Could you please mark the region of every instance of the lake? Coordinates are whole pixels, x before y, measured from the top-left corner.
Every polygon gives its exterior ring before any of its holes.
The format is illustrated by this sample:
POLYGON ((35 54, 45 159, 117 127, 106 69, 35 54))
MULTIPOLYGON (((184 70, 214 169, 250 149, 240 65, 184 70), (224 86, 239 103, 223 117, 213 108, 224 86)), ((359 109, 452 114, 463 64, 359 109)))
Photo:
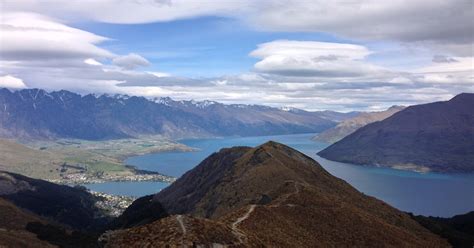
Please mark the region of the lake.
MULTIPOLYGON (((474 210, 474 174, 458 174, 420 173, 383 168, 367 167, 329 161, 316 155, 318 151, 325 148, 328 144, 312 141, 311 138, 316 134, 299 134, 295 135, 264 136, 254 137, 233 137, 206 139, 187 139, 178 141, 200 151, 190 152, 168 152, 132 157, 126 160, 127 164, 134 165, 141 169, 156 171, 166 175, 178 177, 191 169, 208 156, 222 148, 236 146, 256 146, 269 140, 273 140, 290 146, 317 160, 321 165, 333 175, 346 181, 363 193, 373 196, 382 200, 401 210, 425 215, 442 216, 450 216, 474 210)), ((118 183, 94 184, 86 186, 93 190, 115 194, 138 196, 150 194, 158 191, 167 186, 167 184, 155 182, 120 182, 118 183)))

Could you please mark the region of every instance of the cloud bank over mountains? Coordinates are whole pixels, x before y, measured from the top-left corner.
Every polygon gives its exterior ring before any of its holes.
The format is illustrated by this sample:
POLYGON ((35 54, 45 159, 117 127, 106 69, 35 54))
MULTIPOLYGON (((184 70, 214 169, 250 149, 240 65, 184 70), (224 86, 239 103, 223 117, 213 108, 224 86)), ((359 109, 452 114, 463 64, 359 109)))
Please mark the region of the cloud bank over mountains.
MULTIPOLYGON (((292 1, 283 3, 279 1, 116 1, 79 1, 66 4, 62 1, 39 1, 23 0, 2 2, 0 49, 0 87, 18 88, 31 87, 50 89, 67 89, 79 92, 100 92, 130 94, 149 96, 169 96, 179 99, 214 100, 230 103, 253 103, 314 109, 352 110, 357 109, 381 109, 394 104, 408 104, 447 99, 460 92, 474 92, 474 29, 472 1, 411 1, 399 0, 387 2, 375 1, 292 1), (118 54, 109 48, 114 39, 74 27, 74 22, 83 21, 141 25, 147 23, 173 21, 205 16, 218 16, 233 19, 261 32, 313 32, 328 33, 342 38, 333 42, 310 40, 272 40, 258 44, 246 55, 256 60, 253 67, 239 74, 192 78, 148 69, 152 63, 143 55, 134 51, 118 54), (391 65, 390 57, 382 61, 375 59, 386 51, 382 48, 394 44, 402 50, 433 57, 425 64, 401 69, 391 65)), ((149 35, 167 36, 162 33, 149 35)), ((403 60, 397 63, 403 65, 403 60)))

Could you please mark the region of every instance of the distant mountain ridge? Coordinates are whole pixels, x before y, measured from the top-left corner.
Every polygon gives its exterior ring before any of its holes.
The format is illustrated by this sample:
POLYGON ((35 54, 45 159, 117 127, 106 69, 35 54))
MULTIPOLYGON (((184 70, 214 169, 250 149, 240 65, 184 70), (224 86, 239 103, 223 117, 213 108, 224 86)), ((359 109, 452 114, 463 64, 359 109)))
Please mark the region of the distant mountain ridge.
POLYGON ((337 122, 342 122, 349 119, 354 118, 365 112, 356 111, 344 112, 331 111, 329 110, 325 110, 323 111, 316 111, 321 117, 326 119, 329 120, 337 122))
POLYGON ((267 106, 234 104, 227 105, 212 101, 175 101, 170 98, 161 98, 149 99, 142 97, 119 95, 104 95, 98 96, 90 94, 84 96, 64 90, 52 92, 48 92, 38 89, 25 89, 12 92, 2 87, 0 91, 0 137, 15 138, 74 138, 95 140, 102 139, 129 137, 150 134, 160 134, 170 137, 236 136, 268 135, 319 132, 335 125, 336 121, 331 119, 331 115, 340 119, 349 114, 330 112, 310 112, 302 110, 284 110, 267 106))
POLYGON ((317 153, 322 157, 331 160, 364 165, 383 166, 405 169, 424 171, 449 172, 474 172, 474 93, 462 93, 447 101, 411 106, 399 112, 384 120, 366 125, 338 142, 317 153))
POLYGON ((212 247, 383 247, 389 245, 395 247, 449 247, 448 243, 427 230, 413 220, 406 214, 376 199, 362 194, 345 182, 331 175, 314 160, 291 148, 275 142, 268 142, 256 147, 236 147, 224 149, 210 156, 171 185, 154 196, 151 201, 150 196, 139 199, 136 204, 124 213, 121 223, 134 223, 133 227, 106 233, 102 238, 106 247, 145 247, 149 246, 212 247), (155 209, 154 216, 149 215, 155 209))
POLYGON ((383 120, 405 108, 404 106, 395 106, 397 105, 391 107, 384 111, 372 112, 367 112, 361 113, 352 118, 347 119, 341 122, 336 126, 320 133, 313 138, 314 140, 329 143, 333 143, 338 141, 362 127, 370 123, 377 121, 383 120))

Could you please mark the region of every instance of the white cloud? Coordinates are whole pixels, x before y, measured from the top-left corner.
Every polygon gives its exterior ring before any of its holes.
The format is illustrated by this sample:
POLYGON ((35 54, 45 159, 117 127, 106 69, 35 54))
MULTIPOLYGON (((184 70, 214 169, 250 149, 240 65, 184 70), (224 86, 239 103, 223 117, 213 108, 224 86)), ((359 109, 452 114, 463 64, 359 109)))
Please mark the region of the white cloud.
POLYGON ((9 74, 17 76, 28 82, 33 87, 52 89, 57 89, 75 87, 87 83, 78 79, 88 75, 95 75, 102 70, 102 65, 95 59, 110 59, 116 56, 112 53, 96 45, 108 39, 107 38, 65 25, 54 19, 34 13, 3 13, 0 22, 1 33, 0 40, 0 68, 2 68, 2 74, 9 74))
POLYGON ((427 83, 433 83, 456 84, 466 84, 474 86, 474 57, 453 57, 448 59, 445 58, 441 64, 439 59, 430 65, 414 70, 412 72, 417 81, 427 83))
POLYGON ((474 12, 472 0, 455 0, 443 1, 421 0, 414 1, 402 0, 381 1, 377 0, 358 0, 336 1, 315 0, 311 1, 303 0, 293 0, 285 1, 271 0, 253 1, 249 0, 233 1, 159 0, 144 0, 130 1, 112 0, 90 1, 77 1, 51 0, 47 1, 31 0, 7 1, 2 3, 5 12, 18 11, 32 11, 67 19, 75 19, 84 18, 102 22, 131 24, 157 22, 185 19, 202 16, 217 16, 235 18, 256 28, 273 31, 286 31, 325 32, 353 39, 368 40, 392 40, 406 42, 434 42, 430 44, 463 56, 472 56, 472 50, 474 23, 472 19, 474 12))
POLYGON ((451 57, 449 63, 443 63, 435 62, 428 66, 415 70, 415 72, 424 73, 433 73, 440 72, 451 73, 464 72, 468 73, 469 71, 474 77, 474 57, 451 57))
POLYGON ((146 72, 149 73, 157 77, 170 77, 171 75, 171 74, 163 72, 146 72))
POLYGON ((130 53, 130 54, 122 56, 117 57, 112 60, 113 64, 123 68, 126 69, 134 69, 138 67, 145 66, 149 66, 150 62, 141 56, 137 54, 133 53, 130 53))
MULTIPOLYGON (((136 67, 150 65, 146 59, 137 54, 131 53, 124 56, 120 56, 98 46, 102 42, 109 39, 89 32, 68 26, 54 19, 34 13, 16 12, 12 13, 3 13, 0 22, 1 33, 0 40, 0 75, 17 75, 28 82, 30 87, 50 89, 68 89, 83 92, 92 92, 98 90, 102 92, 117 90, 115 84, 141 82, 149 84, 160 78, 155 74, 131 71, 136 67)), ((25 87, 21 79, 8 77, 3 78, 2 86, 16 88, 25 87)), ((164 80, 154 83, 159 85, 164 80)))
POLYGON ((0 87, 11 88, 16 88, 14 89, 21 88, 25 88, 27 87, 23 81, 23 80, 10 75, 6 75, 4 76, 0 76, 0 87))
POLYGON ((2 13, 2 17, 0 20, 0 25, 2 33, 0 37, 1 51, 0 60, 16 61, 49 60, 56 60, 82 58, 109 58, 115 56, 110 52, 95 45, 106 40, 107 38, 100 36, 78 29, 67 26, 45 16, 32 13, 2 13))
POLYGON ((391 83, 402 84, 409 84, 414 82, 408 77, 401 75, 399 76, 398 76, 388 81, 391 83))
POLYGON ((256 71, 260 72, 280 75, 284 76, 305 77, 354 77, 377 73, 383 69, 364 61, 365 57, 372 53, 366 47, 358 45, 324 42, 302 41, 278 40, 258 45, 257 49, 251 52, 250 55, 262 59, 255 64, 256 71))
POLYGON ((76 1, 72 2, 61 0, 50 0, 46 1, 32 0, 22 0, 18 1, 7 1, 4 5, 4 9, 12 11, 24 10, 41 12, 50 15, 57 15, 63 18, 86 18, 102 22, 112 23, 131 24, 169 21, 190 18, 198 16, 217 15, 229 15, 240 11, 246 11, 250 2, 246 0, 240 1, 201 1, 179 0, 141 0, 131 1, 111 0, 89 1, 76 1))
POLYGON ((275 55, 293 57, 299 57, 324 58, 328 60, 341 58, 362 59, 371 53, 366 47, 352 44, 334 43, 327 42, 307 41, 281 40, 277 40, 267 43, 259 44, 257 49, 251 52, 250 55, 259 58, 263 58, 275 55))
POLYGON ((459 62, 455 59, 444 55, 434 55, 432 61, 432 62, 439 63, 446 63, 459 62))
POLYGON ((103 65, 103 64, 94 59, 90 58, 87 59, 86 60, 85 58, 84 63, 90 65, 99 66, 103 65))
POLYGON ((257 24, 274 30, 297 31, 314 31, 336 33, 353 38, 372 39, 392 39, 408 41, 429 40, 455 40, 472 39, 469 34, 473 27, 471 20, 473 12, 471 0, 436 1, 426 0, 409 1, 405 0, 381 1, 376 0, 338 1, 325 1, 321 0, 309 1, 303 1, 295 0, 290 3, 286 2, 270 1, 253 17, 257 24), (292 18, 281 18, 286 16, 292 18))

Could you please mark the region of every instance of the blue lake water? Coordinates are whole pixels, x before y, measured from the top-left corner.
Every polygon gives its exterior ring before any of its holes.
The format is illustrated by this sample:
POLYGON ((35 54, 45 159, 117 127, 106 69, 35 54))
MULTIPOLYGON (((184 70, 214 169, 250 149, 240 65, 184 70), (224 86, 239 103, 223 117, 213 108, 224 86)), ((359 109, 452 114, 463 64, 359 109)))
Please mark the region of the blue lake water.
POLYGON ((90 189, 97 192, 103 192, 111 194, 120 195, 132 196, 136 197, 141 196, 153 194, 168 186, 168 183, 158 182, 143 182, 108 182, 83 185, 90 189))
MULTIPOLYGON (((126 160, 127 164, 134 165, 141 169, 155 171, 168 175, 178 177, 191 169, 208 156, 224 147, 241 146, 256 146, 269 140, 273 140, 290 146, 317 160, 321 165, 333 175, 346 181, 363 193, 376 197, 399 209, 417 214, 440 216, 450 216, 474 210, 474 174, 465 175, 457 174, 420 173, 383 168, 367 167, 329 161, 316 155, 318 151, 325 148, 328 144, 315 142, 310 139, 315 134, 299 134, 297 135, 263 136, 255 137, 232 137, 209 139, 193 139, 179 140, 183 144, 200 149, 195 152, 173 152, 161 153, 132 157, 126 160)), ((127 182, 86 185, 93 190, 116 194, 139 196, 150 194, 159 191, 168 184, 151 182, 127 182)))

